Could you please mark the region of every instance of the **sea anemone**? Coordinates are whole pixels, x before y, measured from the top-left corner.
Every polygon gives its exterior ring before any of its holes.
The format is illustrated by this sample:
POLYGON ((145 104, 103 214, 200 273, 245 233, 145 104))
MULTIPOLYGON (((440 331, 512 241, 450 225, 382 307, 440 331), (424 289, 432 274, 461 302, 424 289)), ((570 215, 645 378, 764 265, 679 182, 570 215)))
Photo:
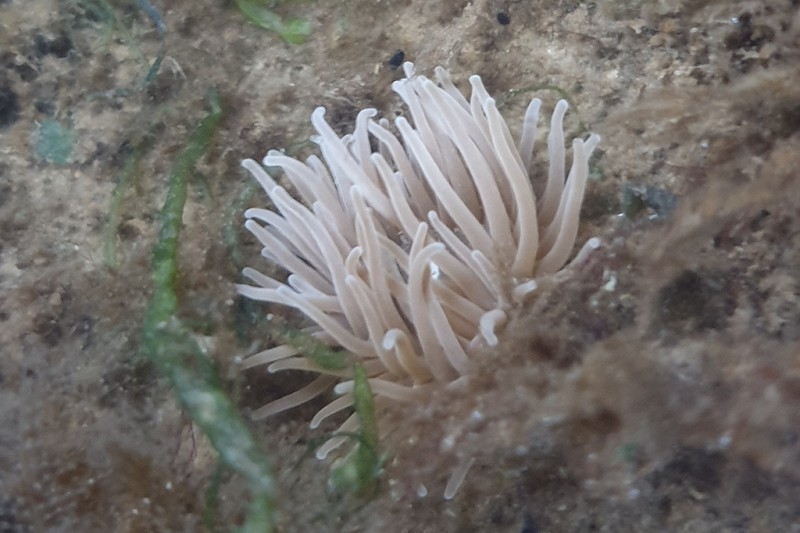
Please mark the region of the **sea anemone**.
MULTIPOLYGON (((496 345, 510 309, 536 289, 538 279, 551 276, 564 267, 574 247, 591 155, 600 138, 596 135, 572 141, 572 163, 567 176, 563 124, 568 102, 560 100, 553 111, 547 143, 549 167, 538 202, 530 179, 540 100, 534 98, 527 107, 519 143, 515 146, 508 128, 478 76, 469 77, 472 90, 469 101, 458 91, 443 68, 435 69, 437 83, 414 73, 412 63, 404 64, 406 77, 391 86, 410 110, 410 118, 396 117, 393 131, 387 119, 375 120, 376 109, 364 109, 356 117, 354 133, 340 138, 325 120, 325 108, 316 108, 311 117, 322 159, 314 155, 302 162, 273 149, 263 160, 264 168, 249 158, 242 165, 257 179, 272 201, 272 209, 253 208, 245 211, 247 229, 262 243, 262 255, 289 275, 285 278, 269 276, 247 267, 242 274, 254 284, 237 286, 239 293, 251 299, 293 307, 314 322, 305 332, 321 343, 347 351, 363 366, 379 408, 392 401, 419 401, 431 387, 452 382, 469 373, 478 346, 496 345), (264 169, 281 168, 292 195, 264 169)), ((267 364, 269 372, 304 370, 319 374, 310 384, 253 412, 256 418, 266 417, 301 404, 331 389, 340 395, 321 409, 311 421, 312 429, 333 414, 352 407, 352 371, 321 366, 294 344, 284 344, 247 357, 244 368, 267 364)), ((345 437, 328 440, 316 453, 320 459, 341 444, 345 437)), ((343 432, 357 429, 358 419, 353 413, 340 427, 343 432)))

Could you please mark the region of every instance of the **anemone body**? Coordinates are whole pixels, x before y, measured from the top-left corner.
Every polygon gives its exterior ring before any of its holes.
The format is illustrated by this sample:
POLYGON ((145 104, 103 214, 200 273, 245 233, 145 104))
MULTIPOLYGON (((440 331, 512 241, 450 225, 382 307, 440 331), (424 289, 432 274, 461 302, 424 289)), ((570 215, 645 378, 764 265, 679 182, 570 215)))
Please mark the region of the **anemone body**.
MULTIPOLYGON (((353 134, 339 138, 325 120, 323 107, 313 111, 312 120, 322 158, 312 156, 303 162, 271 150, 260 164, 246 159, 242 165, 257 179, 271 200, 272 208, 246 210, 246 226, 263 246, 262 255, 289 274, 277 279, 247 267, 242 273, 252 284, 237 286, 243 296, 299 309, 313 324, 307 331, 320 342, 345 349, 356 357, 366 370, 373 393, 381 400, 414 401, 437 383, 449 383, 468 373, 478 345, 494 345, 512 306, 536 289, 536 278, 552 275, 564 267, 575 243, 580 209, 589 172, 588 161, 600 138, 596 135, 572 141, 572 162, 567 174, 563 127, 567 103, 563 99, 555 105, 547 140, 548 168, 541 198, 537 200, 530 178, 540 101, 534 98, 527 109, 519 142, 514 144, 508 128, 478 76, 470 77, 471 98, 464 98, 441 67, 436 72, 437 83, 414 73, 411 63, 404 64, 406 77, 392 86, 410 110, 410 118, 397 117, 392 128, 387 120, 374 120, 378 112, 369 108, 358 113, 353 134), (265 169, 279 168, 296 193, 293 197, 265 169)), ((312 428, 329 416, 352 406, 352 382, 346 372, 321 369, 294 347, 282 344, 246 358, 245 368, 265 364, 271 373, 294 368, 320 374, 306 387, 256 410, 255 417, 264 417, 291 408, 333 388, 340 395, 313 417, 312 428)), ((322 457, 342 442, 333 438, 317 454, 322 457)), ((353 430, 358 425, 354 414, 343 423, 342 430, 353 430)))

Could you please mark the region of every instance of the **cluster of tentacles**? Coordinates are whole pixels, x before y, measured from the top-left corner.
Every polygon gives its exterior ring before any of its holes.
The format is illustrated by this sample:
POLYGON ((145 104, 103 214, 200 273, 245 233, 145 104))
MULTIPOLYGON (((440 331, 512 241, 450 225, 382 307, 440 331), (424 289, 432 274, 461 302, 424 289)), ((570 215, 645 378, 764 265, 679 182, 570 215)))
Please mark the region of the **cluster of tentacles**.
MULTIPOLYGON (((263 246, 262 255, 286 272, 275 278, 248 267, 243 273, 253 284, 238 286, 239 293, 253 299, 288 306, 303 312, 313 324, 306 332, 320 342, 349 351, 366 370, 371 388, 378 400, 414 401, 434 384, 454 381, 469 372, 473 351, 481 344, 494 345, 511 307, 536 289, 536 279, 558 272, 567 262, 575 242, 591 155, 600 137, 572 140, 572 161, 568 175, 562 122, 568 106, 564 99, 555 104, 547 140, 548 176, 538 201, 530 179, 540 100, 532 99, 526 111, 520 141, 515 146, 507 126, 477 75, 470 78, 472 89, 469 101, 458 91, 442 68, 436 70, 437 83, 415 73, 407 62, 404 77, 392 86, 408 107, 411 118, 397 117, 393 127, 372 108, 359 112, 353 133, 340 138, 324 119, 325 109, 316 108, 311 117, 322 159, 312 156, 303 162, 271 150, 260 165, 251 159, 243 162, 272 200, 271 209, 248 208, 246 226, 263 246), (264 169, 280 168, 294 196, 264 169)), ((352 382, 349 371, 324 369, 291 345, 279 345, 246 358, 245 366, 267 365, 270 372, 292 369, 315 372, 320 375, 306 387, 256 410, 256 417, 267 416, 301 404, 333 388, 340 395, 318 412, 310 424, 315 428, 324 418, 352 406, 352 382)), ((321 458, 342 443, 342 439, 331 439, 317 453, 321 458)), ((359 422, 352 414, 340 429, 353 432, 359 422)))

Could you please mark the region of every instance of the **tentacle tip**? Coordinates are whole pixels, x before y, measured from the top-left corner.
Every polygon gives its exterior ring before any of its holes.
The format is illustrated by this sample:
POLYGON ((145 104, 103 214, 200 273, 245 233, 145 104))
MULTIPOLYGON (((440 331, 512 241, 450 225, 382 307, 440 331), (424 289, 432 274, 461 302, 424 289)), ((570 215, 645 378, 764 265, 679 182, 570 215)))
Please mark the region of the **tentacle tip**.
POLYGON ((387 331, 382 341, 382 346, 384 350, 393 350, 397 346, 398 340, 402 332, 397 329, 392 329, 387 331))
POLYGON ((479 325, 480 333, 486 342, 488 346, 492 347, 497 346, 499 342, 495 330, 503 326, 507 321, 507 315, 502 309, 495 309, 485 313, 481 316, 479 325))
POLYGON ((526 281, 519 284, 513 289, 512 297, 515 303, 521 303, 525 301, 531 294, 535 292, 538 287, 538 283, 534 280, 530 280, 526 281))

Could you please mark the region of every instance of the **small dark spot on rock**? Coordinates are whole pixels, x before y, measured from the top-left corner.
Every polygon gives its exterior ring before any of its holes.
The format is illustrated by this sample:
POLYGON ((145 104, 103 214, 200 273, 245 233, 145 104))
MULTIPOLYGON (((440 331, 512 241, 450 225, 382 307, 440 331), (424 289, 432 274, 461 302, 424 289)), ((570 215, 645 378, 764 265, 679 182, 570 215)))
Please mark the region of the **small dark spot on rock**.
POLYGON ((63 335, 62 329, 56 316, 48 314, 41 314, 35 318, 33 331, 42 338, 42 339, 47 345, 52 347, 57 345, 60 341, 63 335))
POLYGON ((656 305, 657 326, 673 333, 686 333, 711 329, 718 329, 723 327, 730 312, 731 303, 724 277, 708 273, 703 274, 690 270, 685 270, 660 290, 656 305))
POLYGON ((162 74, 158 75, 152 82, 148 84, 145 90, 148 98, 151 102, 157 104, 166 102, 177 91, 181 84, 181 80, 175 78, 170 76, 163 75, 163 71, 162 74))
POLYGON ((85 349, 91 345, 92 341, 92 335, 94 320, 91 316, 85 315, 81 315, 76 322, 74 327, 73 334, 83 339, 82 348, 85 349))
POLYGON ((769 217, 771 213, 768 209, 761 209, 756 215, 750 222, 750 231, 753 232, 759 231, 762 229, 764 221, 769 217))
POLYGON ((50 42, 50 53, 55 56, 59 58, 63 58, 67 57, 68 53, 73 49, 73 44, 70 38, 66 34, 61 34, 50 42))
POLYGON ((775 130, 776 134, 782 138, 788 137, 800 130, 800 104, 796 104, 795 102, 790 102, 784 109, 780 110, 777 118, 775 130))
POLYGON ((44 100, 37 100, 34 104, 35 109, 40 113, 49 117, 53 116, 55 112, 55 106, 52 101, 44 100))
POLYGON ((539 530, 533 518, 530 514, 526 513, 523 518, 520 533, 538 533, 539 530))
POLYGON ((558 354, 558 343, 553 337, 548 335, 543 332, 536 332, 539 334, 530 335, 528 348, 532 356, 544 360, 554 360, 558 354))
POLYGON ((664 495, 655 502, 655 507, 662 519, 665 519, 669 517, 672 511, 672 500, 669 495, 664 495))
POLYGON ((121 398, 125 397, 140 405, 147 400, 149 391, 152 385, 156 383, 157 372, 153 364, 146 360, 136 359, 111 369, 102 376, 102 381, 105 391, 98 399, 98 404, 102 407, 107 408, 115 406, 121 398))
POLYGON ((140 232, 138 228, 134 225, 130 224, 124 221, 118 228, 118 236, 124 241, 129 241, 134 239, 140 236, 140 232))
POLYGON ((724 44, 728 50, 749 49, 758 49, 763 43, 772 41, 775 36, 775 32, 768 26, 761 24, 754 24, 752 13, 747 12, 737 17, 735 24, 737 28, 724 37, 724 44))
POLYGON ((622 422, 618 415, 612 411, 607 409, 603 409, 589 417, 582 419, 582 429, 593 434, 608 435, 619 431, 622 426, 622 422))
POLYGON ((110 147, 107 143, 101 141, 96 143, 95 151, 92 157, 98 159, 105 158, 111 152, 110 147))
POLYGON ((644 186, 630 183, 626 183, 623 187, 622 192, 622 199, 621 203, 623 212, 627 218, 634 219, 646 210, 650 210, 656 215, 660 217, 666 217, 672 212, 677 204, 678 197, 667 190, 648 185, 644 186))
POLYGON ((34 47, 36 52, 39 57, 46 55, 49 51, 49 46, 47 38, 43 34, 38 34, 34 36, 34 47))
POLYGON ((14 123, 19 118, 20 108, 17 94, 9 87, 5 85, 0 85, 0 129, 8 127, 14 123))
POLYGON ((501 11, 496 14, 496 18, 497 22, 501 25, 506 25, 510 24, 510 17, 507 12, 501 11))
POLYGON ((749 459, 742 465, 737 467, 737 473, 735 483, 735 497, 744 501, 762 502, 774 497, 776 494, 776 487, 770 482, 769 475, 758 467, 749 459))
POLYGON ((491 500, 490 509, 488 515, 488 522, 495 526, 505 526, 507 529, 515 520, 515 511, 513 503, 514 503, 510 498, 499 495, 491 500))
POLYGON ((405 54, 403 50, 398 49, 391 57, 388 61, 388 64, 392 70, 396 70, 400 66, 401 66, 405 58, 405 54))
POLYGON ((73 44, 70 38, 66 35, 62 34, 52 39, 49 39, 41 34, 37 34, 34 38, 34 46, 38 56, 52 55, 59 58, 65 58, 73 48, 73 44))
POLYGON ((663 468, 657 475, 653 485, 658 486, 663 482, 676 485, 681 485, 701 493, 710 493, 719 487, 721 483, 721 470, 725 464, 725 458, 721 453, 692 448, 686 448, 678 451, 672 461, 663 468))
POLYGON ((13 66, 22 81, 26 82, 30 82, 34 80, 38 77, 38 71, 28 63, 24 63, 22 64, 13 66))
MULTIPOLYGON (((28 527, 17 519, 18 510, 16 501, 12 499, 5 499, 0 502, 0 531, 10 533, 31 531, 28 527)), ((0 5, 6 2, 0 0, 0 5)))

